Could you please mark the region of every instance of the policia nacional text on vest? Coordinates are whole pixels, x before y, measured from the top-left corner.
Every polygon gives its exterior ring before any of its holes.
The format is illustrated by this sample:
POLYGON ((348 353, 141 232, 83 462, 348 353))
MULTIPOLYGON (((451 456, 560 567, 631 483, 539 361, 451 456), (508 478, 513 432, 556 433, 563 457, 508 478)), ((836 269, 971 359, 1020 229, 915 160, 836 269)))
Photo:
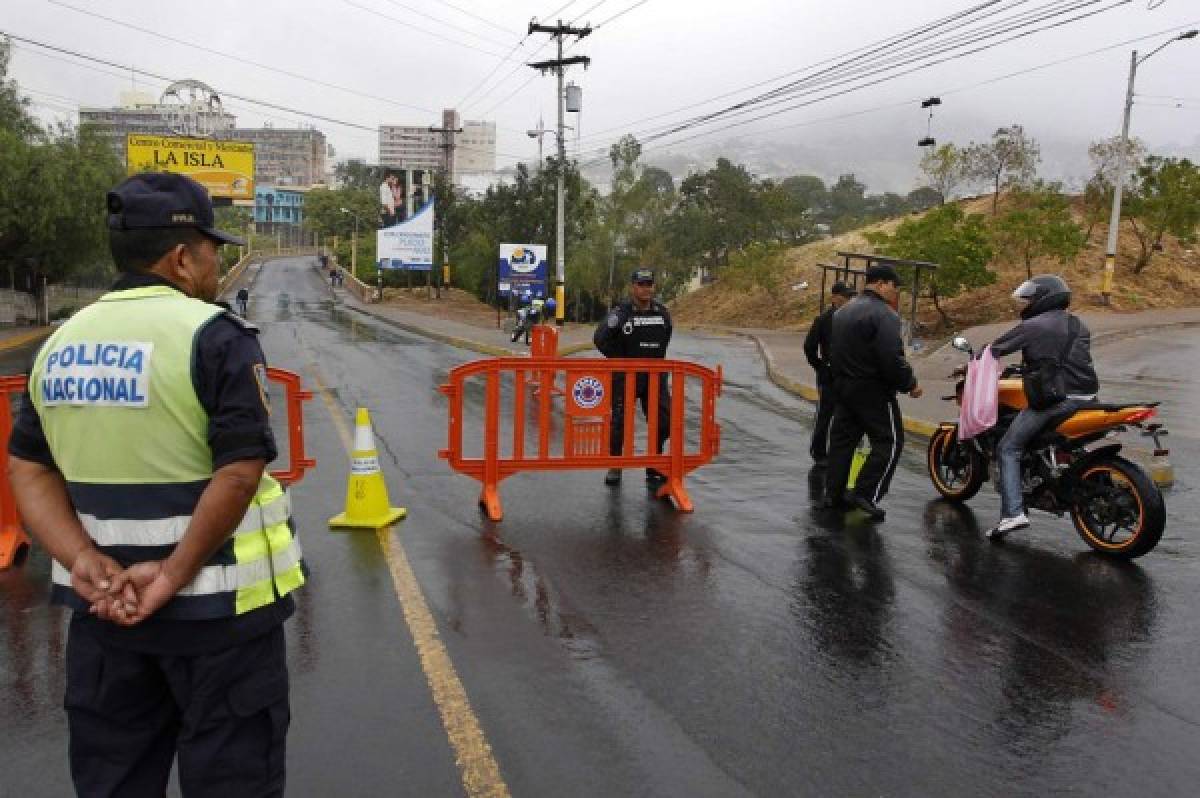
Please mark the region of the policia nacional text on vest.
MULTIPOLYGON (((111 292, 83 310, 51 336, 38 355, 30 377, 30 395, 82 526, 101 551, 126 564, 165 558, 186 532, 195 506, 213 474, 212 455, 207 442, 208 418, 192 382, 193 348, 197 333, 223 309, 184 295, 168 286, 155 285, 111 292), (137 334, 129 333, 131 315, 138 319, 137 334), (131 440, 147 441, 136 452, 128 445, 131 440)), ((274 479, 264 473, 253 501, 233 534, 184 589, 155 614, 162 619, 197 620, 235 616, 263 607, 290 593, 306 581, 301 551, 291 524, 289 496, 274 479)), ((69 572, 54 562, 52 600, 84 611, 88 605, 72 590, 69 572)), ((258 376, 265 392, 265 373, 258 376)))

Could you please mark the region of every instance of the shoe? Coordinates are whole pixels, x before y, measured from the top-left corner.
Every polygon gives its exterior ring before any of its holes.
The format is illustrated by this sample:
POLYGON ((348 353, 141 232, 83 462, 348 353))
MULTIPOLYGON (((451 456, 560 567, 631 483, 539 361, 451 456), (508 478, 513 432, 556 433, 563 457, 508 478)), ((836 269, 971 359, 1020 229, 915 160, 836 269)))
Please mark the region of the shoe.
POLYGON ((620 484, 622 480, 622 473, 621 469, 617 469, 609 469, 605 477, 604 483, 608 486, 615 486, 620 484))
POLYGON ((883 521, 886 515, 885 511, 870 500, 858 495, 851 495, 848 500, 851 506, 862 511, 870 518, 875 521, 883 521))
POLYGON ((669 477, 657 470, 652 468, 646 468, 646 481, 648 484, 655 485, 661 484, 667 481, 669 477))
POLYGON ((1009 532, 1028 528, 1031 524, 1024 512, 1016 516, 1003 518, 993 527, 986 532, 986 536, 992 540, 1002 540, 1009 532))

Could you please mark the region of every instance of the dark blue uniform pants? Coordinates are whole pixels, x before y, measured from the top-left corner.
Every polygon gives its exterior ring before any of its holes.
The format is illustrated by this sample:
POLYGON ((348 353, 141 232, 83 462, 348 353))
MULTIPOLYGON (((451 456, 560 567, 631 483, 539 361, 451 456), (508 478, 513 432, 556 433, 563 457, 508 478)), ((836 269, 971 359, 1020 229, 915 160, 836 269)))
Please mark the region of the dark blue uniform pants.
POLYGON ((286 735, 290 717, 283 625, 243 644, 211 654, 189 657, 152 655, 113 646, 78 624, 72 624, 68 640, 66 706, 69 725, 69 759, 77 794, 83 798, 164 796, 173 760, 178 753, 180 786, 186 798, 198 796, 280 796, 284 795, 286 735))
MULTIPOLYGON (((624 419, 625 411, 625 373, 614 373, 612 379, 612 409, 609 450, 611 455, 621 454, 623 450, 624 419)), ((661 375, 657 416, 658 422, 657 438, 655 452, 660 454, 665 441, 669 438, 671 418, 670 414, 671 400, 667 375, 661 375)), ((648 419, 649 407, 648 375, 643 373, 635 384, 635 399, 641 407, 643 416, 648 419)))

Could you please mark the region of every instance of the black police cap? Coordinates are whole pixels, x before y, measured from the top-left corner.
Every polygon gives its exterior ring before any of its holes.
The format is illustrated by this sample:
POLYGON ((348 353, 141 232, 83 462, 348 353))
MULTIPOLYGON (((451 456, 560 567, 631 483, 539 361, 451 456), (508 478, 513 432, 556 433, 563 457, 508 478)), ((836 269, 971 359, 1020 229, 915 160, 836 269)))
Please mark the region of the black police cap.
POLYGON ((211 200, 206 189, 194 180, 183 175, 170 173, 141 173, 128 178, 107 194, 108 228, 114 230, 123 230, 185 227, 196 229, 218 242, 239 245, 245 245, 244 239, 217 229, 211 200))
POLYGON ((866 273, 866 282, 871 283, 883 281, 891 282, 895 285, 899 285, 900 279, 896 270, 890 264, 874 264, 867 268, 866 273))
POLYGON ((645 268, 640 268, 635 270, 631 274, 630 281, 634 283, 641 282, 654 282, 655 278, 653 270, 645 268))

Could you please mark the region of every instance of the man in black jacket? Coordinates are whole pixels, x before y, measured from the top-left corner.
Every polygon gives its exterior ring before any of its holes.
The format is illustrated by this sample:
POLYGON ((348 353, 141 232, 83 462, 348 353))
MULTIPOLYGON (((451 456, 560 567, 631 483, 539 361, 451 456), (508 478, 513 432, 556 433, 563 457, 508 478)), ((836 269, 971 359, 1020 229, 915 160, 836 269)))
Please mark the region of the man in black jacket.
MULTIPOLYGON (((594 345, 606 358, 665 358, 672 333, 671 317, 666 308, 655 299, 654 272, 640 267, 631 274, 630 299, 615 306, 594 332, 594 345)), ((616 455, 622 452, 625 405, 625 374, 614 373, 612 383, 610 454, 616 455)), ((658 421, 656 451, 660 452, 670 430, 670 397, 667 375, 660 376, 657 417, 658 421)), ((647 418, 649 411, 648 374, 642 372, 635 376, 635 395, 647 418)), ((615 486, 621 482, 621 469, 609 469, 605 479, 606 485, 615 486)), ((646 469, 647 483, 658 484, 666 480, 665 476, 653 469, 646 469)))
POLYGON ((999 478, 1002 512, 1000 521, 986 533, 990 539, 998 539, 1013 531, 1029 527, 1023 500, 1020 459, 1027 444, 1054 418, 1065 417, 1096 397, 1099 385, 1090 352, 1090 332, 1082 320, 1068 312, 1071 295, 1067 282, 1056 275, 1039 275, 1025 282, 1014 291, 1013 298, 1023 304, 1020 323, 991 343, 992 354, 1001 357, 1021 350, 1024 368, 1060 360, 1066 393, 1064 401, 1042 409, 1026 408, 1021 410, 1001 440, 998 451, 999 478))
POLYGON ((883 520, 886 514, 878 505, 887 491, 903 447, 904 439, 902 417, 896 398, 897 392, 905 392, 917 399, 923 392, 904 353, 899 316, 892 307, 898 296, 899 277, 891 265, 879 264, 867 268, 865 292, 834 313, 832 339, 832 366, 837 404, 830 434, 830 449, 825 498, 826 507, 839 507, 848 504, 861 510, 874 520, 883 520), (871 451, 858 477, 855 489, 849 496, 844 495, 854 451, 864 432, 870 441, 871 451))
POLYGON ((804 350, 807 361, 815 371, 819 396, 817 414, 810 446, 810 455, 815 466, 822 467, 827 463, 829 429, 836 404, 832 384, 831 341, 834 312, 856 295, 843 281, 836 281, 831 288, 830 306, 815 319, 804 341, 804 350))

